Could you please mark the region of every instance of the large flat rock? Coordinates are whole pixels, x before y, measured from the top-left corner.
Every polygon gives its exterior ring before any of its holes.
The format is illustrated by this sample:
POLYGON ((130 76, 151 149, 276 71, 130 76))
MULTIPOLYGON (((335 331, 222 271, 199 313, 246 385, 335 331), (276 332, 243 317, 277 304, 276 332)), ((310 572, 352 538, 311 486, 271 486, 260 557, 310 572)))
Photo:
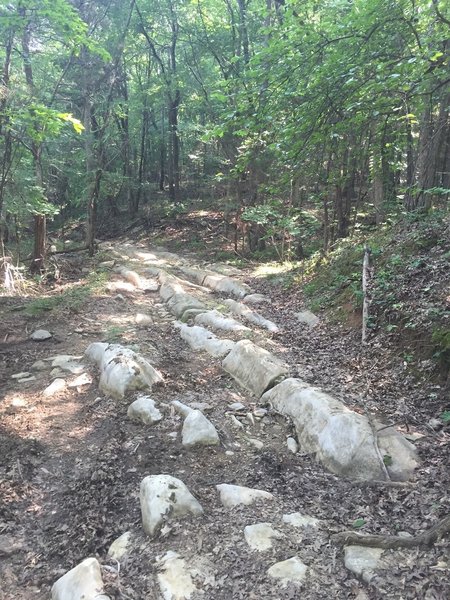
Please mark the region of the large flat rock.
POLYGON ((186 341, 193 350, 200 351, 206 351, 212 356, 218 358, 222 358, 228 354, 236 343, 231 340, 218 338, 215 334, 200 326, 188 326, 188 325, 176 322, 174 326, 179 329, 182 339, 186 341))
POLYGON ((147 476, 142 480, 140 488, 140 499, 143 527, 145 532, 150 535, 156 534, 166 519, 171 519, 186 516, 190 514, 194 516, 203 514, 202 506, 190 492, 187 487, 181 480, 166 474, 147 476))
MULTIPOLYGON (((318 388, 311 387, 301 380, 288 378, 262 396, 262 401, 271 404, 275 409, 293 420, 300 445, 303 451, 313 454, 329 470, 337 474, 361 480, 386 480, 386 470, 380 459, 380 455, 377 451, 373 431, 367 417, 350 410, 340 402, 318 388)), ((402 473, 401 480, 410 475, 410 464, 416 456, 412 444, 407 453, 407 462, 402 464, 402 456, 391 456, 392 463, 395 467, 394 473, 402 473)))
POLYGON ((278 380, 287 374, 287 368, 280 360, 264 349, 254 344, 248 340, 242 340, 236 343, 234 347, 222 363, 223 368, 241 385, 246 389, 259 397, 278 380))
POLYGON ((96 362, 100 369, 100 378, 99 387, 103 392, 107 393, 116 398, 123 398, 128 391, 144 389, 151 389, 152 385, 163 380, 162 375, 143 357, 130 349, 119 345, 97 342, 89 345, 85 353, 92 360, 96 362))
POLYGON ((241 323, 232 318, 223 316, 221 313, 216 310, 210 310, 197 315, 194 320, 196 324, 212 328, 212 329, 228 331, 249 331, 249 328, 241 323))
POLYGON ((215 291, 221 293, 236 297, 237 298, 242 298, 251 293, 251 289, 249 286, 227 276, 216 274, 211 274, 204 277, 203 285, 210 288, 215 291))
POLYGON ((103 584, 99 562, 94 558, 87 558, 56 581, 51 590, 52 596, 52 600, 109 600, 109 597, 103 593, 103 584))
POLYGON ((236 301, 232 299, 228 299, 223 302, 233 313, 242 317, 249 322, 258 326, 264 328, 273 333, 279 332, 279 327, 273 322, 267 319, 241 302, 236 301))

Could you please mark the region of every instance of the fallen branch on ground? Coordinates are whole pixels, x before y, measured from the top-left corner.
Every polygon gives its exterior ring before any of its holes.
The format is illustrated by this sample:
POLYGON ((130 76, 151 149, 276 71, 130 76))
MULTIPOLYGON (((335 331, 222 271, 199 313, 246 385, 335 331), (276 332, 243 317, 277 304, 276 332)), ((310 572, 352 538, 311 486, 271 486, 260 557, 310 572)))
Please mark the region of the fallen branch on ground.
POLYGON ((420 546, 430 546, 440 539, 446 534, 450 532, 450 516, 449 514, 432 527, 417 536, 411 537, 372 535, 365 535, 350 531, 346 531, 335 534, 331 537, 331 541, 336 544, 345 545, 355 545, 376 547, 386 549, 409 548, 420 546))

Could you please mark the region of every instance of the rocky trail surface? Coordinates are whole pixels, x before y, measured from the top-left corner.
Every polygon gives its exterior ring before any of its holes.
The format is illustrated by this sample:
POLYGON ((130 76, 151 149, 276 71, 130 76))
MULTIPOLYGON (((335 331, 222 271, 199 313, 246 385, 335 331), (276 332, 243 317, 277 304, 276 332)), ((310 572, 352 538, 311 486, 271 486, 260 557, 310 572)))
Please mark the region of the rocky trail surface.
POLYGON ((448 512, 448 486, 436 485, 445 475, 445 465, 435 449, 448 441, 444 433, 392 426, 369 400, 360 403, 338 376, 314 376, 314 363, 321 364, 321 355, 310 353, 321 326, 314 314, 275 309, 269 296, 244 283, 242 273, 224 264, 208 265, 138 243, 124 242, 101 245, 109 259, 98 266, 108 272, 108 293, 88 299, 80 314, 59 320, 40 318, 29 331, 18 321, 6 321, 5 393, 2 404, 0 540, 0 598, 71 600, 118 599, 204 600, 319 598, 446 598, 450 595, 448 543, 438 533, 431 546, 401 543, 435 526, 448 512), (390 550, 348 541, 336 535, 346 531, 397 536, 390 550), (303 341, 304 362, 292 348, 292 335, 303 341))

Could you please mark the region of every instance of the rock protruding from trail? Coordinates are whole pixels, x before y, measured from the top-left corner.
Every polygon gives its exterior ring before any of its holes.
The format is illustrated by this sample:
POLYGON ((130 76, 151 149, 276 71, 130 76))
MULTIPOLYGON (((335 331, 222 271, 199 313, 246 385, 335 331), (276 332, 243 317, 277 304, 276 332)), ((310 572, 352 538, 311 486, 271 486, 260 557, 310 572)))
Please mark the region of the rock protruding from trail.
POLYGON ((139 289, 143 289, 143 284, 142 280, 140 276, 137 272, 131 270, 123 266, 118 266, 113 270, 127 281, 139 289))
POLYGON ((66 386, 66 382, 64 379, 60 378, 56 378, 43 391, 43 396, 48 397, 52 397, 52 396, 65 390, 66 386))
POLYGON ((249 488, 244 486, 240 486, 228 484, 219 484, 215 486, 219 492, 222 505, 227 508, 232 508, 239 505, 250 505, 259 500, 273 500, 273 495, 269 492, 257 489, 249 488))
POLYGON ((216 292, 236 297, 240 299, 245 297, 247 295, 253 293, 249 286, 227 276, 218 274, 208 274, 203 281, 203 285, 210 288, 216 292))
POLYGON ((305 310, 294 314, 299 322, 306 325, 310 327, 313 327, 317 325, 320 321, 319 317, 310 311, 309 310, 305 310))
POLYGON ((384 551, 384 549, 365 546, 353 545, 344 547, 345 556, 344 560, 346 568, 353 572, 367 583, 374 577, 376 569, 380 567, 382 555, 384 551))
POLYGON ((87 558, 56 581, 52 588, 52 600, 110 600, 108 595, 104 594, 104 588, 102 579, 100 566, 98 562, 95 558, 87 558))
POLYGON ((227 331, 250 331, 249 328, 232 318, 223 316, 221 313, 216 310, 210 310, 200 314, 195 317, 195 322, 197 325, 201 325, 215 329, 227 331))
POLYGON ((279 333, 279 328, 276 324, 269 320, 265 318, 261 315, 247 306, 243 303, 230 299, 228 299, 223 302, 233 313, 242 317, 249 322, 258 326, 266 329, 272 333, 279 333))
POLYGON ((214 426, 199 409, 192 408, 178 401, 174 401, 171 403, 175 410, 185 418, 182 430, 182 445, 189 447, 203 445, 216 445, 220 443, 218 432, 214 426))
POLYGON ((256 293, 252 294, 246 295, 243 301, 245 304, 254 305, 264 303, 270 303, 271 301, 268 297, 262 294, 256 293))
POLYGON ((316 518, 308 516, 298 512, 294 512, 296 513, 284 514, 282 518, 283 522, 291 526, 299 528, 308 527, 316 527, 320 524, 320 520, 316 518))
POLYGON ((286 367, 281 361, 266 350, 254 344, 248 340, 241 340, 235 344, 235 346, 222 363, 223 368, 243 387, 254 394, 259 397, 269 388, 275 384, 279 379, 285 376, 288 372, 286 367))
POLYGON ((132 535, 130 531, 127 531, 118 538, 114 540, 108 550, 107 557, 119 561, 129 552, 129 550, 131 543, 131 539, 132 535))
POLYGON ((41 329, 33 332, 30 337, 33 341, 44 341, 51 338, 53 336, 52 335, 49 331, 41 329))
POLYGON ((297 557, 295 556, 291 558, 277 563, 270 567, 267 572, 269 576, 279 580, 282 585, 285 586, 291 583, 296 584, 302 583, 307 573, 308 567, 297 557))
POLYGON ((198 351, 205 351, 212 356, 216 358, 223 358, 231 351, 235 344, 232 340, 226 339, 221 339, 211 332, 204 328, 199 326, 190 326, 175 321, 174 326, 178 328, 182 339, 186 341, 193 350, 198 351))
POLYGON ((272 539, 279 539, 283 536, 278 531, 274 529, 271 523, 264 522, 244 527, 244 535, 248 545, 253 549, 261 552, 271 549, 273 544, 272 539))
POLYGON ((89 345, 85 353, 92 360, 98 364, 101 373, 99 387, 102 391, 116 398, 123 398, 128 391, 143 389, 151 389, 152 385, 163 381, 162 375, 155 369, 151 365, 147 360, 132 350, 119 345, 96 342, 89 345))
POLYGON ((167 303, 167 306, 171 313, 178 318, 183 319, 184 312, 191 310, 197 310, 206 309, 203 304, 198 299, 186 292, 181 282, 177 277, 170 275, 163 271, 159 272, 159 279, 161 283, 161 287, 159 292, 163 301, 167 303))
POLYGON ((145 424, 150 425, 161 421, 163 417, 160 411, 155 405, 155 401, 147 396, 140 396, 128 407, 127 414, 128 418, 139 421, 145 424))
POLYGON ((213 424, 206 418, 200 410, 191 410, 185 419, 182 430, 182 445, 189 447, 201 445, 218 445, 220 442, 219 436, 217 431, 213 424))
POLYGON ((165 555, 156 562, 156 566, 159 572, 157 577, 162 596, 166 600, 188 600, 197 589, 193 581, 193 579, 184 559, 179 556, 176 552, 168 551, 165 555))
MULTIPOLYGON (((301 448, 305 452, 312 453, 331 472, 361 480, 386 480, 386 470, 390 467, 383 464, 372 427, 367 417, 350 410, 341 403, 318 388, 311 387, 302 381, 290 378, 285 380, 266 393, 262 398, 263 403, 270 403, 275 409, 293 420, 301 448)), ((401 480, 411 476, 411 463, 417 461, 414 447, 408 443, 411 447, 403 465, 401 465, 402 456, 391 456, 391 461, 395 466, 395 474, 402 473, 401 480)))
POLYGON ((203 514, 203 508, 181 480, 166 474, 148 476, 142 480, 140 488, 140 499, 143 527, 145 532, 152 536, 156 534, 167 519, 186 516, 190 514, 196 516, 203 514))
POLYGON ((63 355, 58 355, 53 357, 51 364, 52 367, 61 369, 63 371, 68 372, 74 374, 82 374, 85 370, 85 366, 79 362, 82 358, 81 356, 63 355))

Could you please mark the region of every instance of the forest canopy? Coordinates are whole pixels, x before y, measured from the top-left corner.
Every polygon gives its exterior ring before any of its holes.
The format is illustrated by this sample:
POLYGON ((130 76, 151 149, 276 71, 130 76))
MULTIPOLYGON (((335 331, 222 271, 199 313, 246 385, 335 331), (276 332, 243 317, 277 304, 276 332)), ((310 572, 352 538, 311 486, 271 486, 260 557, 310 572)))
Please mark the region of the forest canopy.
POLYGON ((144 206, 151 219, 155 199, 163 197, 172 211, 188 198, 209 198, 217 208, 248 223, 248 251, 260 250, 268 239, 284 238, 278 252, 284 258, 287 251, 303 257, 305 241, 315 234, 323 251, 361 225, 376 225, 404 211, 427 211, 445 204, 450 190, 450 7, 443 0, 129 0, 20 0, 0 4, 0 221, 2 242, 33 232, 34 242, 31 270, 41 272, 47 251, 46 222, 86 219, 86 246, 92 254, 99 224, 112 219, 120 229, 124 214, 132 218, 144 206))

